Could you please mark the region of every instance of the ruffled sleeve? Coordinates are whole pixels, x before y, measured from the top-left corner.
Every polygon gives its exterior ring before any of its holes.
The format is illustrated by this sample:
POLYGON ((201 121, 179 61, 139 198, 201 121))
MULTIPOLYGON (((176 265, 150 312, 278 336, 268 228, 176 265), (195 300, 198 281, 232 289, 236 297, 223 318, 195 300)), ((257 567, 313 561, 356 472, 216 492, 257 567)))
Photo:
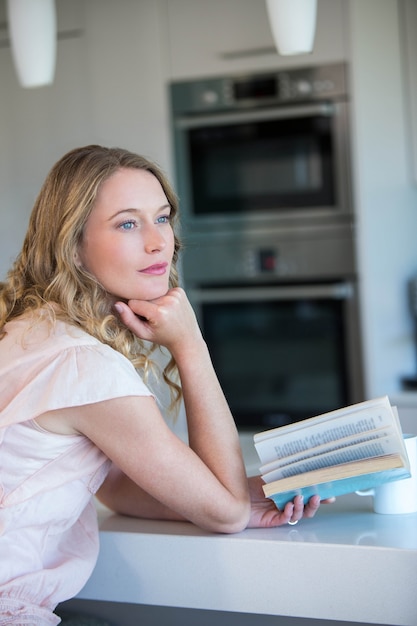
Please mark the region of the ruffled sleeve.
MULTIPOLYGON (((35 348, 23 348, 6 364, 4 357, 0 361, 0 426, 2 427, 34 418, 47 411, 68 407, 79 406, 124 396, 151 396, 152 394, 128 359, 110 347, 99 342, 84 333, 84 339, 75 337, 69 342, 75 344, 68 346, 68 336, 63 342, 65 347, 60 346, 60 336, 50 338, 35 348)), ((0 343, 7 342, 5 337, 0 343)))

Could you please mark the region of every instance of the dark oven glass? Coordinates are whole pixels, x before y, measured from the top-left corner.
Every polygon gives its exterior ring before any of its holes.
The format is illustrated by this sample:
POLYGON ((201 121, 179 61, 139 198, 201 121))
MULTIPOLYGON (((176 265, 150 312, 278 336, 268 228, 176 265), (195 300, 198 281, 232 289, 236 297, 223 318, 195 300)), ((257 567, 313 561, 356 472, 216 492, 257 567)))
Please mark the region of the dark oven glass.
POLYGON ((201 307, 203 331, 210 350, 215 368, 238 427, 257 428, 280 426, 349 404, 346 380, 345 335, 343 301, 335 299, 313 299, 309 298, 283 301, 203 303, 201 307))
POLYGON ((192 207, 195 215, 227 213, 233 214, 257 211, 296 208, 331 207, 335 204, 331 116, 315 115, 288 119, 277 119, 200 127, 188 130, 190 179, 192 183, 192 207))

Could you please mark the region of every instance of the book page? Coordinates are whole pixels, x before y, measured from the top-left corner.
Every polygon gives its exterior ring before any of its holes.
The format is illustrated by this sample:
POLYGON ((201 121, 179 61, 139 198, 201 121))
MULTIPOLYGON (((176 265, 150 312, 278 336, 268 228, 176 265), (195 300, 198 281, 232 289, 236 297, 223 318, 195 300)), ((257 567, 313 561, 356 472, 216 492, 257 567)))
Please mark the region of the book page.
POLYGON ((312 449, 350 437, 360 436, 386 428, 402 440, 402 435, 398 428, 396 417, 387 397, 361 403, 316 417, 261 433, 254 436, 254 444, 262 464, 264 465, 278 459, 282 459, 305 452, 311 453, 312 449))
POLYGON ((268 483, 277 480, 329 467, 350 463, 364 459, 368 459, 396 454, 400 455, 397 443, 398 439, 396 435, 391 435, 350 446, 320 455, 313 456, 300 461, 287 464, 262 475, 263 480, 268 483))
POLYGON ((289 456, 276 459, 261 466, 259 471, 263 474, 267 473, 275 469, 309 458, 335 451, 358 444, 375 440, 392 435, 393 428, 383 428, 362 433, 358 435, 356 434, 350 435, 339 440, 326 442, 313 448, 305 449, 289 456))

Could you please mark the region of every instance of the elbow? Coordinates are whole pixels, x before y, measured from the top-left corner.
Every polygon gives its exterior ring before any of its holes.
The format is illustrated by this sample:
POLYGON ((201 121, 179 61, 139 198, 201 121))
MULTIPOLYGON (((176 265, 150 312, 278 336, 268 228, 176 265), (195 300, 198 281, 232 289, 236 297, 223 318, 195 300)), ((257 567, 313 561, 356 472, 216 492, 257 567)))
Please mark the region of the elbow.
POLYGON ((229 508, 229 514, 228 516, 214 522, 208 530, 224 534, 235 534, 241 532, 247 528, 250 518, 251 507, 249 500, 236 505, 232 512, 229 508))
POLYGON ((246 529, 248 524, 248 520, 242 522, 238 521, 234 523, 230 523, 220 530, 217 532, 224 534, 237 534, 241 532, 246 529))

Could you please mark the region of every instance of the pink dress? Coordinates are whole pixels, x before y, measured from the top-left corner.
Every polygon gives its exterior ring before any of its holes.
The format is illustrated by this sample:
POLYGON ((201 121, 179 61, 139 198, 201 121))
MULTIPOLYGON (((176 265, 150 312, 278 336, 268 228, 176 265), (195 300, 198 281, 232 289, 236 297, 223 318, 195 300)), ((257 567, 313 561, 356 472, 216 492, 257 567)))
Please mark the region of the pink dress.
POLYGON ((147 396, 152 395, 130 362, 120 354, 79 329, 59 321, 52 331, 44 321, 33 324, 21 318, 6 325, 7 334, 0 342, 0 625, 43 626, 59 624, 60 619, 52 613, 57 604, 77 594, 90 576, 98 555, 98 533, 96 513, 92 496, 103 482, 111 464, 107 458, 87 437, 54 434, 38 426, 35 418, 46 411, 72 406, 78 406, 124 396, 147 396))

